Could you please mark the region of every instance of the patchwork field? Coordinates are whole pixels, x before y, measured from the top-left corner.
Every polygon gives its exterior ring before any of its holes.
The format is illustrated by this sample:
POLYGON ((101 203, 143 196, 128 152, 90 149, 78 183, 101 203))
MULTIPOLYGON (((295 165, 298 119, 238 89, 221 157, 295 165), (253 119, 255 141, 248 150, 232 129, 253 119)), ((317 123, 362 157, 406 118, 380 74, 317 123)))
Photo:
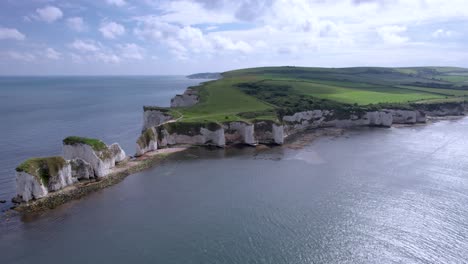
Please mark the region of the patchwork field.
POLYGON ((468 95, 468 69, 448 67, 383 68, 371 68, 367 67, 351 68, 313 68, 291 67, 269 67, 237 70, 223 73, 223 79, 208 82, 193 88, 199 91, 200 103, 192 107, 176 109, 183 115, 182 121, 189 122, 212 121, 219 122, 239 120, 267 119, 276 120, 281 114, 314 109, 345 109, 355 107, 371 107, 375 108, 389 106, 406 108, 415 103, 426 103, 464 101, 468 95))

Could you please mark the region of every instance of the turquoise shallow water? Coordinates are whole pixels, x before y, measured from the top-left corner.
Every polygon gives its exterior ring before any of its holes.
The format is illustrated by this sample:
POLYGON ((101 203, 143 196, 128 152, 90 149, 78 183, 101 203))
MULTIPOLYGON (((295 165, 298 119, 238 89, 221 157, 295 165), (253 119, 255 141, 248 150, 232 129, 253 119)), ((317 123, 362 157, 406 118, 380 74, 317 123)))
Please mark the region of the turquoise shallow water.
POLYGON ((139 77, 0 77, 0 148, 2 154, 0 158, 0 200, 10 200, 15 191, 15 175, 14 168, 25 159, 30 157, 56 155, 61 153, 61 140, 66 136, 75 135, 101 138, 107 143, 119 142, 124 149, 130 154, 134 154, 134 143, 142 127, 142 105, 155 105, 168 106, 171 97, 184 91, 187 86, 196 85, 201 80, 191 80, 181 76, 171 76, 139 77))
POLYGON ((324 137, 307 144, 301 149, 285 146, 265 149, 243 148, 215 149, 195 149, 176 155, 162 165, 128 177, 123 182, 48 212, 0 221, 0 263, 203 263, 392 263, 468 263, 468 137, 468 117, 454 121, 444 121, 423 126, 384 129, 376 128, 352 130, 339 137, 324 137))

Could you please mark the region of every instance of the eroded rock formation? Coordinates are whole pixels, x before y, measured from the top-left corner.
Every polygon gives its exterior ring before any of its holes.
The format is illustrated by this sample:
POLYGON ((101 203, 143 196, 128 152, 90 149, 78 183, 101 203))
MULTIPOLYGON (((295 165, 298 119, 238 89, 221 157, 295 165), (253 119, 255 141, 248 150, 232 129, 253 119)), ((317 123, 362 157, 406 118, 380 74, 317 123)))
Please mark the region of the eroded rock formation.
POLYGON ((184 93, 180 95, 177 95, 171 99, 171 107, 189 107, 195 105, 199 100, 197 91, 192 89, 186 89, 184 93))

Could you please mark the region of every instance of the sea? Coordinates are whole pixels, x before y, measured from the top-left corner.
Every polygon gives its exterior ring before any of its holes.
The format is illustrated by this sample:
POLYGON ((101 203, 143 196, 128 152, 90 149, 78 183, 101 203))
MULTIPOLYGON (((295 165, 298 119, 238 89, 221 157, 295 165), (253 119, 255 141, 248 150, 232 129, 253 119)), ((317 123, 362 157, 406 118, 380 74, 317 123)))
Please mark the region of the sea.
MULTIPOLYGON (((125 178, 123 182, 52 210, 30 215, 9 214, 0 220, 0 263, 162 263, 166 264, 211 263, 280 263, 468 263, 468 117, 408 127, 350 129, 339 135, 315 138, 304 135, 288 141, 284 146, 234 147, 223 149, 196 148, 174 155, 158 166, 125 178)), ((0 150, 0 198, 10 199, 14 191, 14 167, 28 157, 60 154, 62 139, 69 135, 97 137, 108 143, 119 142, 129 154, 133 153, 135 140, 141 129, 143 104, 167 106, 172 96, 201 81, 178 76, 151 77, 0 77, 0 150)))

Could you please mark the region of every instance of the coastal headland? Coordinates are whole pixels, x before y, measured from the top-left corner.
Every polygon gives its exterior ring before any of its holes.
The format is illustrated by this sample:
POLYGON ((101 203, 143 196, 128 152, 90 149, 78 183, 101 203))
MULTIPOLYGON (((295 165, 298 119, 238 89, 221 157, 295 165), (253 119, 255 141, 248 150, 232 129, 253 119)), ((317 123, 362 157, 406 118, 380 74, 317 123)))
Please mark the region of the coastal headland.
POLYGON ((221 148, 232 145, 255 146, 259 144, 282 145, 288 137, 307 131, 322 128, 347 128, 364 126, 387 127, 397 124, 407 125, 422 124, 433 118, 465 115, 468 92, 468 69, 448 67, 380 68, 365 67, 353 68, 308 68, 287 66, 246 69, 222 73, 220 79, 207 81, 195 87, 189 87, 183 94, 175 96, 171 101, 171 107, 143 106, 142 134, 136 141, 136 151, 132 157, 128 157, 118 144, 107 145, 98 139, 79 137, 69 137, 63 140, 63 156, 32 158, 17 166, 17 195, 14 199, 18 211, 36 211, 53 208, 89 193, 116 183, 128 175, 155 165, 166 156, 192 146, 212 146, 221 148))

